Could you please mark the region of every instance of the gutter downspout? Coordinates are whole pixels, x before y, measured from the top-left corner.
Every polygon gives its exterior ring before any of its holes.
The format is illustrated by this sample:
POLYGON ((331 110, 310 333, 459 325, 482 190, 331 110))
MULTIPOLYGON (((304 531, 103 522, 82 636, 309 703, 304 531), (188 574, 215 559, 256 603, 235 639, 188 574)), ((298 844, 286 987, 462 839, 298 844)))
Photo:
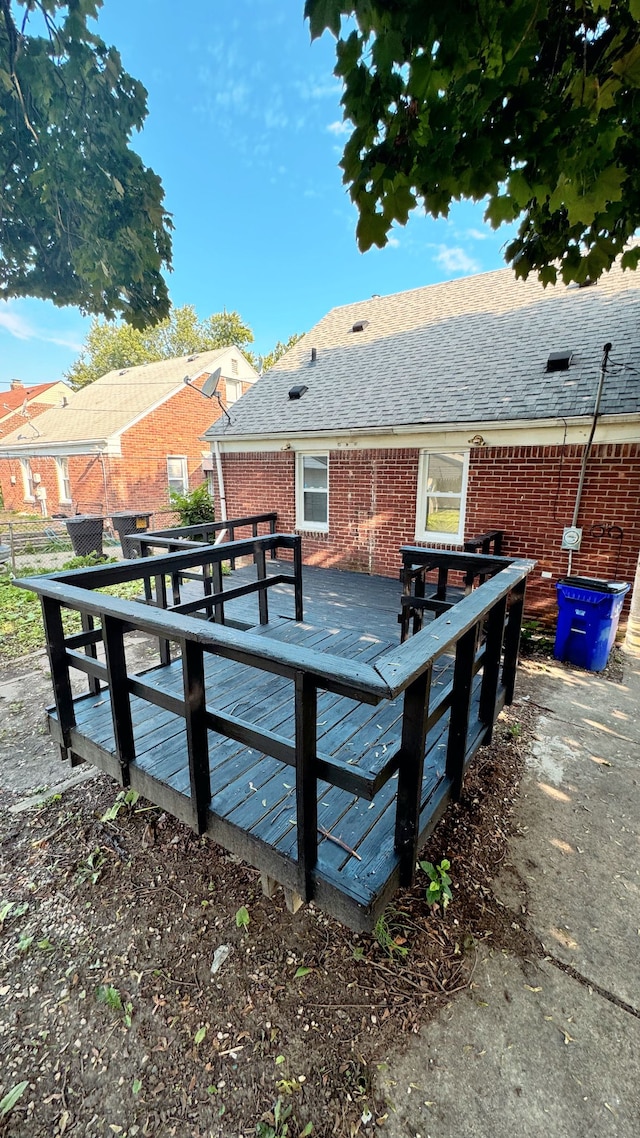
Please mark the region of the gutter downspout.
MULTIPOLYGON (((213 440, 213 447, 216 465, 216 469, 220 504, 221 521, 227 522, 227 513, 226 498, 221 459, 221 454, 218 440, 213 440)), ((222 529, 215 537, 214 545, 220 544, 224 539, 227 533, 227 529, 222 529)))
MULTIPOLYGON (((578 519, 586 472, 596 428, 603 389, 609 355, 612 349, 612 343, 608 342, 604 345, 597 392, 592 417, 591 428, 582 459, 581 467, 571 526, 576 528, 578 519)), ((568 567, 568 575, 571 575, 573 549, 569 550, 568 567)))

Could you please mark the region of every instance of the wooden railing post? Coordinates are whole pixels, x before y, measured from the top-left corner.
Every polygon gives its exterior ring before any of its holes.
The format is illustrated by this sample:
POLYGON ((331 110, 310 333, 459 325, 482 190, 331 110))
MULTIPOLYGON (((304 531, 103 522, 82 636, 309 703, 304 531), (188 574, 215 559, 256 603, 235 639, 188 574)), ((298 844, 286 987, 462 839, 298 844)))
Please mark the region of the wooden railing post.
MULTIPOLYGON (((413 574, 410 565, 407 564, 403 554, 403 566, 400 574, 402 586, 402 596, 407 598, 411 596, 413 574)), ((410 613, 410 606, 401 603, 400 622, 401 629, 400 634, 401 643, 405 642, 409 635, 410 613)))
POLYGON ((506 597, 504 597, 492 607, 487 620, 487 629, 479 712, 480 720, 488 725, 488 733, 485 741, 487 745, 491 740, 493 727, 496 717, 496 705, 500 673, 502 646, 504 633, 506 610, 506 597))
POLYGON ((457 642, 450 710, 450 714, 446 763, 446 774, 452 784, 452 795, 456 800, 460 796, 463 778, 471 701, 473 673, 477 640, 478 625, 473 625, 457 642))
POLYGON ((302 573, 302 539, 299 535, 294 539, 293 550, 294 584, 295 606, 295 620, 301 623, 304 619, 303 584, 302 573))
POLYGON ((448 567, 445 565, 441 565, 438 569, 438 581, 436 593, 436 599, 441 600, 446 600, 448 580, 448 567))
POLYGON ((400 859, 400 886, 409 887, 414 877, 418 846, 421 799, 431 677, 431 665, 405 690, 401 743, 399 759, 395 836, 395 849, 400 859))
POLYGON ((61 749, 63 759, 67 758, 71 746, 70 733, 75 724, 75 718, 69 668, 66 655, 64 631, 62 621, 61 605, 55 600, 42 596, 41 601, 45 636, 54 692, 56 710, 63 741, 61 749))
MULTIPOLYGON (((155 603, 157 608, 167 609, 167 596, 166 579, 163 573, 155 576, 155 603)), ((159 649, 161 664, 166 665, 171 662, 170 651, 170 644, 168 640, 161 638, 159 640, 159 649)))
MULTIPOLYGON (((223 584, 222 561, 216 561, 211 564, 211 577, 213 585, 213 594, 222 594, 224 586, 223 584)), ((222 602, 215 605, 213 611, 213 619, 215 623, 225 624, 224 604, 222 602)))
MULTIPOLYGON (((424 599, 425 593, 425 570, 421 569, 417 574, 415 578, 415 583, 414 594, 416 598, 424 599)), ((424 610, 419 606, 414 609, 413 622, 413 635, 417 634, 423 628, 424 610)))
POLYGON ((102 620, 103 638, 108 676, 113 727, 117 756, 119 760, 122 786, 127 787, 130 781, 129 766, 135 759, 135 747, 124 643, 124 627, 122 622, 114 617, 103 616, 102 620))
POLYGON ((508 618, 504 641, 504 660, 502 677, 505 690, 505 703, 510 704, 513 699, 517 669, 521 629, 526 587, 526 577, 514 587, 509 595, 508 618))
MULTIPOLYGON (((83 612, 81 615, 82 631, 93 631, 95 626, 94 618, 90 615, 83 612)), ((88 691, 94 694, 98 694, 101 689, 100 680, 94 676, 88 676, 88 691)), ((97 647, 95 643, 85 645, 85 654, 93 659, 97 659, 97 647)))
MULTIPOLYGON (((257 572, 257 581, 265 581, 267 576, 266 569, 266 560, 264 547, 261 544, 257 543, 254 549, 254 560, 257 572)), ((258 590, 259 623, 262 625, 268 624, 268 601, 266 587, 258 590)))
MULTIPOLYGON (((276 532, 277 515, 273 514, 269 519, 269 532, 270 536, 274 536, 276 532)), ((271 548, 270 556, 273 561, 276 557, 276 551, 275 546, 271 548)))
POLYGON ((296 807, 298 867, 301 893, 305 901, 312 900, 314 892, 314 872, 317 860, 317 779, 315 771, 317 744, 317 688, 311 676, 298 670, 295 675, 295 738, 296 760, 296 807))
POLYGON ((193 641, 185 639, 181 641, 186 732, 190 779, 191 799, 195 827, 198 833, 206 832, 209 805, 211 798, 205 686, 204 655, 202 647, 193 641))

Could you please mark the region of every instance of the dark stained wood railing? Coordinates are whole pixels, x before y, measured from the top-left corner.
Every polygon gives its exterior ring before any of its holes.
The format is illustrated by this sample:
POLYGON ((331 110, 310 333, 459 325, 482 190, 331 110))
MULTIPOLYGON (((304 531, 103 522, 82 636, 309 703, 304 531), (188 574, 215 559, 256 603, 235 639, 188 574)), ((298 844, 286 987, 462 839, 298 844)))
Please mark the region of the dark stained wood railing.
MULTIPOLYGON (((411 621, 414 633, 422 629, 425 610, 437 617, 449 610, 462 596, 470 594, 476 582, 480 585, 511 562, 512 559, 471 551, 459 554, 444 550, 435 550, 412 546, 405 546, 401 548, 402 566, 400 574, 403 590, 400 619, 402 642, 409 636, 411 621), (462 578, 458 584, 453 584, 449 576, 452 572, 462 578), (430 581, 429 575, 437 572, 437 581, 430 581)), ((497 546, 501 541, 501 531, 492 531, 467 544, 478 544, 484 547, 498 535, 497 546)))
MULTIPOLYGON (((412 882, 419 845, 440 819, 448 801, 459 795, 466 766, 480 744, 488 740, 499 710, 512 699, 526 578, 534 563, 428 550, 405 550, 412 568, 415 554, 441 572, 481 572, 490 579, 425 627, 369 664, 193 617, 191 603, 163 607, 156 592, 152 606, 95 592, 96 588, 146 574, 151 581, 206 561, 213 553, 227 559, 250 541, 147 558, 118 565, 35 578, 17 582, 41 595, 55 698, 55 714, 49 721, 64 754, 104 763, 77 725, 69 671, 76 668, 108 687, 120 780, 164 805, 160 789, 137 766, 131 707, 133 696, 172 713, 185 721, 190 794, 179 814, 200 833, 208 829, 222 841, 230 834, 210 812, 209 731, 296 768, 297 855, 292 859, 256 839, 240 848, 260 869, 307 898, 324 897, 329 886, 318 863, 318 782, 325 782, 371 801, 396 773, 398 780, 395 807, 395 860, 390 867, 387 892, 377 899, 382 906, 391 887, 412 882), (388 754, 371 750, 355 765, 335 754, 323 753, 318 741, 318 692, 331 692, 373 706, 403 697, 399 747, 388 754), (292 681, 293 733, 272 731, 216 706, 216 691, 207 689, 205 659, 209 653, 292 681), (182 661, 182 695, 162 689, 162 667, 137 676, 126 668, 125 636, 139 630, 178 650, 182 661), (422 772, 428 733, 446 715, 446 772, 430 800, 428 818, 421 810, 422 772), (435 690, 431 682, 433 666, 443 655, 452 660, 452 679, 435 690), (83 632, 65 635, 61 610, 74 609, 83 615, 83 632), (471 696, 480 673, 480 696, 471 696), (96 657, 102 641, 104 660, 96 657)), ((263 557, 272 541, 296 551, 300 540, 291 534, 258 539, 263 557)), ((371 912, 355 918, 352 909, 332 909, 355 926, 370 927, 371 912)), ((213 591, 199 600, 207 613, 221 602, 213 591)))
MULTIPOLYGON (((145 532, 128 536, 128 547, 139 556, 149 556, 160 549, 164 549, 168 551, 179 550, 188 542, 205 543, 214 543, 219 535, 224 535, 226 539, 225 544, 235 541, 237 532, 246 529, 251 529, 251 537, 266 536, 260 533, 261 528, 267 527, 267 535, 273 536, 276 532, 277 512, 269 512, 230 519, 225 521, 199 523, 188 526, 178 526, 166 529, 145 532)), ((231 568, 235 568, 235 556, 231 561, 231 568)), ((276 553, 272 548, 270 556, 275 559, 276 553)), ((246 535, 242 534, 242 539, 246 539, 246 535)))

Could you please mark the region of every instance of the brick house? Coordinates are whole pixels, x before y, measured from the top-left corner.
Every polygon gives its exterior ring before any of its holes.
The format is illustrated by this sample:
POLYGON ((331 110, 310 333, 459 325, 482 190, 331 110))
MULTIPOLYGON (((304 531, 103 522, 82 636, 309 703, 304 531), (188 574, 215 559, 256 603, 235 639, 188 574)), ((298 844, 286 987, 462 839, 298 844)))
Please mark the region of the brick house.
POLYGON ((221 451, 229 517, 277 509, 279 529, 300 531, 307 563, 388 575, 398 573, 398 548, 404 544, 460 546, 464 540, 494 528, 505 530, 505 552, 538 560, 529 585, 529 611, 551 612, 555 605, 555 581, 570 572, 633 581, 640 545, 640 275, 615 268, 594 286, 543 288, 536 280, 518 281, 509 268, 333 309, 276 364, 231 412, 231 422, 217 422, 206 435, 221 451), (570 556, 561 548, 564 528, 572 525, 583 461, 592 425, 606 342, 612 344, 605 370, 601 402, 580 496, 577 525, 583 529, 582 546, 570 556))
POLYGON ((211 464, 201 438, 204 431, 258 379, 256 371, 237 348, 231 347, 111 372, 69 396, 63 404, 47 410, 34 422, 13 431, 0 442, 0 482, 6 509, 66 515, 92 513, 107 515, 126 509, 155 512, 170 509, 169 490, 185 491, 200 483, 211 464), (207 399, 196 391, 217 368, 222 370, 217 389, 223 404, 215 397, 207 399))
POLYGON ((69 397, 70 390, 67 384, 59 381, 27 386, 17 379, 12 379, 9 391, 0 391, 0 440, 13 432, 25 428, 28 421, 39 416, 53 406, 61 403, 64 397, 69 397))

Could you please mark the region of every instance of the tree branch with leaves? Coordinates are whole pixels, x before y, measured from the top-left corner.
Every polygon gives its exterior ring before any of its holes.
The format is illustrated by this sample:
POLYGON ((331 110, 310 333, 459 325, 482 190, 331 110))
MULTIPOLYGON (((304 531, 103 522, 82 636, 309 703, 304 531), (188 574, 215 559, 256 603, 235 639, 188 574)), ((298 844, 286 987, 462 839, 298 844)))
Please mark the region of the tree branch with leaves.
MULTIPOLYGON (((487 201, 485 217, 494 227, 519 219, 518 235, 506 246, 506 258, 520 278, 535 270, 544 284, 595 279, 610 268, 640 224, 640 0, 418 0, 306 0, 305 11, 314 38, 328 29, 336 38, 336 75, 343 81, 344 118, 353 127, 340 164, 358 211, 357 240, 361 250, 385 245, 393 224, 403 225, 417 205, 435 217, 447 216, 452 202, 462 198, 487 201)), ((635 269, 640 259, 640 247, 625 251, 622 266, 635 269)))
POLYGON ((96 19, 103 0, 0 0, 0 299, 29 296, 49 299, 58 305, 77 305, 82 311, 112 319, 117 315, 138 329, 167 317, 171 305, 162 271, 171 267, 171 224, 160 179, 129 146, 132 132, 142 128, 147 112, 145 87, 124 70, 119 54, 88 27, 96 19), (33 23, 42 34, 28 34, 33 23))

